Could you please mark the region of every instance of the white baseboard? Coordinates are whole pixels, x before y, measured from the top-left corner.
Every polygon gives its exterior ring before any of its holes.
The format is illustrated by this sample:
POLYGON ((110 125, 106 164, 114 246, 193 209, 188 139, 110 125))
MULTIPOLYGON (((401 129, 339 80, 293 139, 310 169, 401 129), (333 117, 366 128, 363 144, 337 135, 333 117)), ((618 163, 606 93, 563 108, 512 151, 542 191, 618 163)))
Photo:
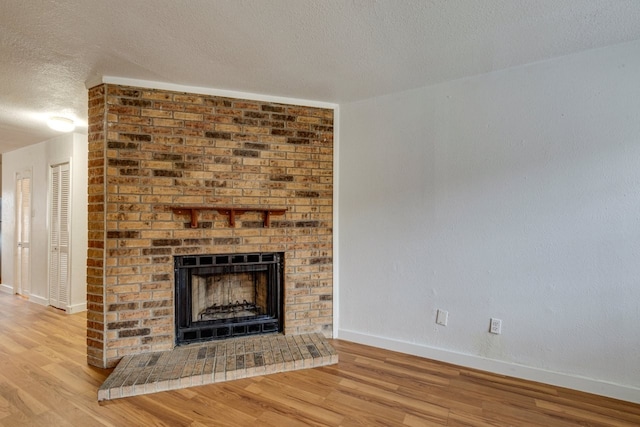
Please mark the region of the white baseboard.
MULTIPOLYGON (((81 312, 87 311, 87 304, 88 303, 84 302, 79 304, 70 305, 66 307, 65 312, 68 314, 73 314, 81 312)), ((46 298, 32 294, 27 297, 29 301, 40 305, 47 306, 49 305, 49 300, 46 298)), ((0 292, 11 294, 14 294, 13 287, 9 286, 5 284, 0 284, 0 292)))
POLYGON ((342 329, 339 329, 337 338, 343 340, 413 355, 488 372, 524 379, 599 395, 635 403, 640 403, 640 388, 631 387, 552 371, 490 359, 472 355, 454 352, 413 343, 404 342, 342 329))
POLYGON ((87 304, 85 301, 84 303, 71 305, 67 306, 66 313, 69 314, 73 314, 81 312, 87 311, 87 304))
POLYGON ((28 296, 29 301, 40 305, 47 306, 49 305, 49 301, 48 298, 46 298, 32 294, 28 296))
MULTIPOLYGON (((63 310, 68 314, 73 314, 85 311, 87 310, 87 305, 85 301, 83 303, 71 305, 67 305, 63 310)), ((34 295, 29 295, 29 301, 45 306, 49 306, 49 299, 34 295)))

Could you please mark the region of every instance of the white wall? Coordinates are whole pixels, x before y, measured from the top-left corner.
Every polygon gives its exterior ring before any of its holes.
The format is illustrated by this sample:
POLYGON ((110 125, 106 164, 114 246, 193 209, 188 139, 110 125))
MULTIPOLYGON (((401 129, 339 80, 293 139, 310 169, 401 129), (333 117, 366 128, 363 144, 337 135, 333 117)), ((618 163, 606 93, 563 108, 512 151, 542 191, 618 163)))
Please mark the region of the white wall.
POLYGON ((640 42, 577 54, 550 61, 340 106, 339 266, 339 337, 464 365, 640 402, 640 42), (445 327, 434 324, 438 307, 449 311, 449 324, 445 327), (503 319, 502 335, 488 333, 490 317, 503 319))
POLYGON ((3 154, 2 185, 2 282, 0 290, 13 293, 14 287, 15 225, 15 181, 16 173, 31 169, 32 175, 31 285, 30 300, 42 304, 48 304, 48 208, 49 166, 71 161, 72 199, 72 218, 71 287, 70 302, 67 312, 76 312, 86 309, 86 263, 87 241, 87 136, 74 133, 64 135, 41 143, 3 154))

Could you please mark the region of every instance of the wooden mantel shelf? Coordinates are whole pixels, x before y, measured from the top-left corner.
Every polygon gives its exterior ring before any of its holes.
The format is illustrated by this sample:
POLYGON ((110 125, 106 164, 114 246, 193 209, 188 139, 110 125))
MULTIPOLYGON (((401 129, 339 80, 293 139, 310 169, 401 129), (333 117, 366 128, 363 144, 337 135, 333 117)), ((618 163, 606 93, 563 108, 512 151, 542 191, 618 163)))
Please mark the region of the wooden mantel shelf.
POLYGON ((201 211, 216 211, 221 214, 229 216, 229 224, 231 227, 235 227, 235 216, 240 215, 246 212, 264 212, 264 227, 270 227, 270 215, 282 215, 288 210, 284 208, 275 209, 273 208, 251 207, 229 207, 207 206, 181 206, 177 207, 173 206, 169 208, 176 214, 191 214, 191 228, 198 228, 198 213, 201 211))

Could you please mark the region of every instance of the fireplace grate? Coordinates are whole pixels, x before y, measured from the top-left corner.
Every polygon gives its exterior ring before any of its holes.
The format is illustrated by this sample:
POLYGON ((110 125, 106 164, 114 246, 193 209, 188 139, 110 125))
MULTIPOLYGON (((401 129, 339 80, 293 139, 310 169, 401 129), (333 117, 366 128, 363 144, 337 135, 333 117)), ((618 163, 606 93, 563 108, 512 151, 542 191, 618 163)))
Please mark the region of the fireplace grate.
POLYGON ((243 299, 243 302, 236 301, 235 303, 222 305, 215 304, 212 306, 206 308, 199 313, 199 320, 211 320, 229 318, 249 317, 258 314, 258 308, 256 304, 243 299))

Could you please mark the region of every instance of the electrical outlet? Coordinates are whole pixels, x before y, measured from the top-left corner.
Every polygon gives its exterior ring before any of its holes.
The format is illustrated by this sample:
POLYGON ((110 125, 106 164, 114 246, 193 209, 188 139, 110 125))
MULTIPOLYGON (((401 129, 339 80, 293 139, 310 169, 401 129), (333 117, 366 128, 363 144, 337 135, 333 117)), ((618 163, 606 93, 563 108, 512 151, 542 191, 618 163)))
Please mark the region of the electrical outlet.
POLYGON ((489 332, 493 334, 501 334, 502 323, 502 319, 492 318, 490 320, 490 327, 489 332))
POLYGON ((438 309, 437 312, 436 323, 443 326, 446 326, 448 321, 448 311, 438 309))

